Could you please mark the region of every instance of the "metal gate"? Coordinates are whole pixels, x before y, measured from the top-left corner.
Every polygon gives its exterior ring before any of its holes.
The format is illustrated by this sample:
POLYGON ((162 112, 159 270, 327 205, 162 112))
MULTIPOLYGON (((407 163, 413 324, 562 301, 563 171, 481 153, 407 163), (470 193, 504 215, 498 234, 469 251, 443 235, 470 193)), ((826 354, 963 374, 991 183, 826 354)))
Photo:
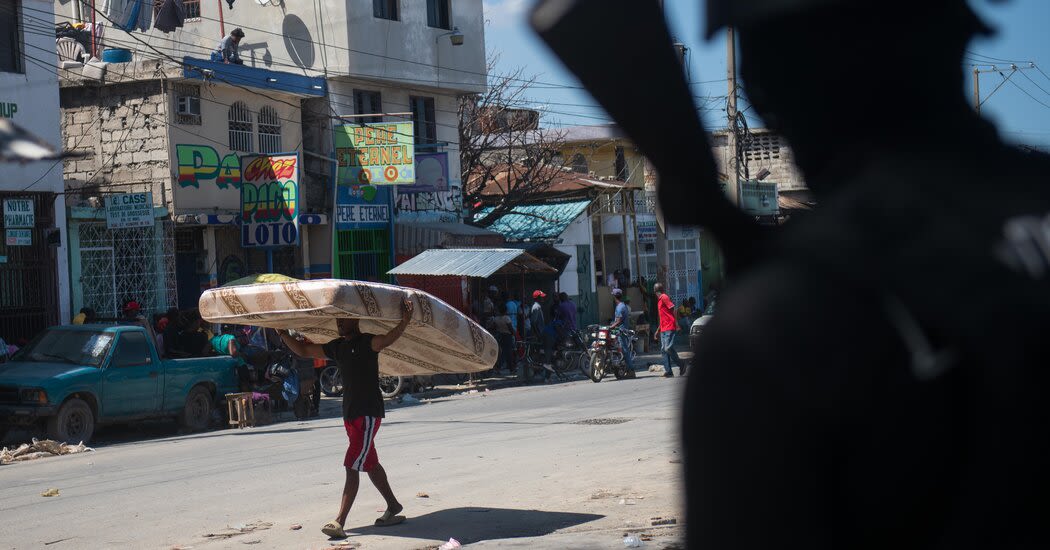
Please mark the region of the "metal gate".
POLYGON ((15 198, 33 198, 36 224, 31 230, 31 244, 27 246, 8 246, 4 238, 3 216, 0 216, 0 306, 0 337, 13 344, 22 339, 30 339, 43 329, 58 322, 58 304, 57 263, 55 259, 55 249, 47 243, 49 230, 54 224, 53 194, 0 194, 0 200, 15 198))
POLYGON ((669 269, 667 275, 667 293, 675 304, 679 305, 689 297, 699 298, 699 283, 698 279, 699 265, 699 252, 696 247, 697 239, 677 239, 668 241, 668 249, 669 269))
POLYGON ((74 283, 80 285, 80 303, 74 306, 92 308, 102 317, 119 315, 121 306, 129 300, 140 302, 144 314, 161 312, 176 304, 177 293, 176 288, 173 222, 164 219, 150 227, 109 230, 104 222, 82 222, 78 224, 80 278, 74 283))

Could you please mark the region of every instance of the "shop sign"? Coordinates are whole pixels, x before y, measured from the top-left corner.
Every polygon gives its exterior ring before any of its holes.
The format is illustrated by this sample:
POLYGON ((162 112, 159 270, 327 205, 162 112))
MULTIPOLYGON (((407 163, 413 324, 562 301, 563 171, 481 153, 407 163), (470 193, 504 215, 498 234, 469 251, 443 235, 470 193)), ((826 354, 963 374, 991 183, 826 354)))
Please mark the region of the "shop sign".
POLYGON ((337 189, 336 206, 336 229, 341 230, 375 228, 384 228, 389 226, 391 220, 390 197, 390 188, 369 185, 351 186, 340 185, 337 189))
POLYGON ((33 199, 6 199, 4 202, 4 226, 9 229, 18 228, 31 228, 35 227, 35 213, 33 199))
POLYGON ((335 142, 337 165, 337 184, 342 185, 356 185, 369 184, 376 185, 411 184, 416 182, 414 143, 414 124, 410 122, 404 123, 375 123, 337 126, 335 130, 335 142))
POLYGON ((6 229, 6 246, 32 246, 32 229, 6 229))
POLYGON ((775 215, 779 212, 777 184, 773 182, 757 181, 746 181, 741 183, 742 200, 741 208, 745 213, 756 216, 771 216, 775 215))
POLYGON ((241 184, 241 245, 246 248, 259 247, 294 246, 299 245, 299 205, 302 198, 300 192, 300 163, 298 153, 242 156, 240 160, 241 184))
POLYGON ((107 228, 111 230, 144 227, 150 227, 154 225, 154 218, 152 192, 131 193, 112 195, 107 196, 105 200, 106 210, 107 228))
POLYGON ((449 176, 448 153, 421 153, 416 155, 415 162, 415 171, 416 179, 414 184, 408 185, 399 185, 397 189, 398 195, 426 192, 440 192, 449 190, 449 176))
POLYGON ((639 244, 651 244, 656 242, 657 238, 657 225, 655 221, 643 221, 637 223, 638 238, 639 244))

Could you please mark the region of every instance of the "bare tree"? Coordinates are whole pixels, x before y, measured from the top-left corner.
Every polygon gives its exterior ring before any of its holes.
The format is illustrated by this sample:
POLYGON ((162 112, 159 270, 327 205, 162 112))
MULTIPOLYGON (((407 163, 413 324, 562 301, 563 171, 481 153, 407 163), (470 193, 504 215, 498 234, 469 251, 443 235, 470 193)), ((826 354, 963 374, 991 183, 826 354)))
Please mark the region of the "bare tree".
POLYGON ((461 169, 464 176, 464 203, 468 212, 467 223, 486 228, 519 205, 530 202, 550 189, 555 182, 567 176, 562 155, 564 132, 539 128, 539 111, 526 108, 526 95, 536 77, 523 78, 523 68, 507 74, 490 76, 487 92, 461 97, 459 108, 459 140, 461 169), (477 213, 484 207, 495 207, 483 216, 477 217, 477 213))

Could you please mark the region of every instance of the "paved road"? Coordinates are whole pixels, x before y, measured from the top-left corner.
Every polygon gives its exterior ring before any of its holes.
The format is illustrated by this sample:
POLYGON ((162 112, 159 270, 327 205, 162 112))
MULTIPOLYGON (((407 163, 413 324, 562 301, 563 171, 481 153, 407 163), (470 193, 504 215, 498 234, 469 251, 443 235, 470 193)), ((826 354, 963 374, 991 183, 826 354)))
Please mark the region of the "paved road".
MULTIPOLYGON (((627 530, 653 536, 648 548, 671 548, 680 543, 681 527, 651 527, 652 518, 681 518, 677 412, 684 381, 641 372, 637 380, 569 383, 502 389, 391 407, 377 439, 377 449, 410 521, 385 529, 371 526, 382 507, 382 499, 365 479, 348 523, 360 548, 430 549, 452 537, 472 547, 585 548, 623 548, 622 537, 627 530)), ((335 514, 341 486, 345 434, 339 418, 325 418, 239 431, 225 430, 196 435, 101 446, 96 452, 0 466, 0 548, 246 548, 332 548, 318 527, 335 514), (59 488, 61 496, 46 498, 39 495, 48 488, 59 488)))

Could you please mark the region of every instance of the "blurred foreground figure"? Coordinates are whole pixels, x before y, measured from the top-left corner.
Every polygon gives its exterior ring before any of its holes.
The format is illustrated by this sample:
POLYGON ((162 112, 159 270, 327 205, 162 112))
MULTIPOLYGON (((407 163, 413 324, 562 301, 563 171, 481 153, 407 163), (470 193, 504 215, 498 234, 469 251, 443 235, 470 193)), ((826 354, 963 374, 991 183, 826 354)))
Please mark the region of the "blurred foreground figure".
POLYGON ((1050 162, 1045 156, 1020 152, 1003 144, 993 127, 979 118, 963 97, 962 54, 973 35, 988 32, 963 0, 857 2, 841 0, 708 0, 711 32, 726 24, 738 28, 744 87, 754 109, 789 142, 820 207, 808 218, 785 227, 758 262, 736 278, 700 342, 688 385, 683 427, 686 448, 689 548, 1050 548, 1050 398, 1050 184, 1050 162))

